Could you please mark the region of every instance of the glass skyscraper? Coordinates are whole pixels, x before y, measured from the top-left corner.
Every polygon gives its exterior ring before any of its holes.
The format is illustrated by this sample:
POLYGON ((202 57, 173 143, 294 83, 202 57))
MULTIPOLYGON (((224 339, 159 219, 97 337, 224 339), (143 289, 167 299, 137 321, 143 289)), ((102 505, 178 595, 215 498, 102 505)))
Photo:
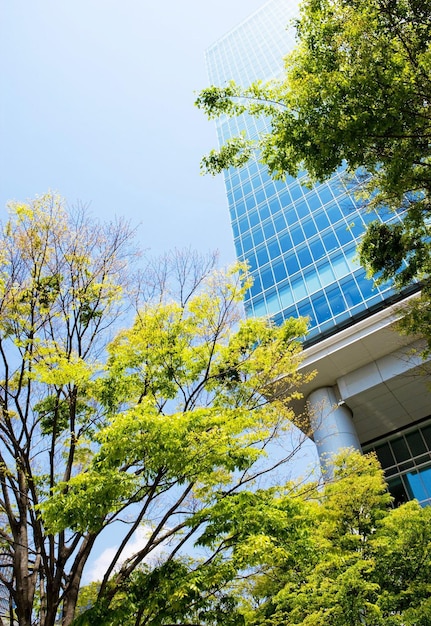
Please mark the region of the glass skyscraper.
MULTIPOLYGON (((357 205, 351 193, 357 181, 348 179, 343 171, 335 175, 328 181, 310 188, 304 187, 305 174, 298 179, 287 178, 285 182, 272 180, 266 169, 256 158, 240 170, 231 169, 224 174, 237 258, 249 264, 254 282, 246 298, 245 307, 248 315, 271 315, 277 323, 291 316, 304 316, 310 319, 308 341, 316 340, 357 319, 367 311, 376 309, 395 294, 389 286, 375 287, 356 260, 357 242, 367 223, 377 217, 357 205)), ((211 84, 221 86, 232 79, 243 87, 258 79, 270 80, 280 75, 283 69, 283 57, 294 45, 294 28, 285 29, 297 12, 296 3, 285 0, 272 0, 208 49, 206 59, 211 84)), ((266 122, 245 116, 233 119, 221 118, 216 125, 220 144, 243 130, 252 138, 265 130, 266 122)))
MULTIPOLYGON (((257 157, 240 169, 231 168, 224 175, 237 258, 248 263, 254 282, 245 299, 246 315, 269 315, 277 324, 290 317, 303 316, 310 318, 309 331, 304 344, 305 368, 317 369, 318 373, 313 383, 303 390, 313 420, 314 436, 321 460, 343 446, 376 450, 380 456, 389 449, 392 456, 384 461, 399 501, 419 494, 422 502, 431 501, 431 449, 424 439, 430 417, 429 400, 423 387, 413 375, 418 364, 407 364, 410 347, 399 344, 392 329, 397 314, 394 304, 400 297, 389 284, 376 287, 357 262, 357 244, 369 221, 382 218, 367 211, 354 200, 354 190, 359 181, 340 170, 330 180, 310 188, 304 185, 305 173, 297 179, 273 180, 257 157), (402 458, 393 454, 393 448, 408 440, 402 458), (411 448, 414 441, 419 447, 411 448)), ((283 57, 295 45, 295 30, 292 22, 298 12, 296 0, 270 0, 207 50, 206 59, 210 84, 221 86, 232 80, 245 87, 255 80, 270 80, 283 73, 283 57)), ((219 143, 242 132, 253 139, 267 129, 267 121, 243 115, 232 119, 223 116, 216 122, 219 143)), ((387 215, 387 219, 396 220, 397 215, 387 215)))

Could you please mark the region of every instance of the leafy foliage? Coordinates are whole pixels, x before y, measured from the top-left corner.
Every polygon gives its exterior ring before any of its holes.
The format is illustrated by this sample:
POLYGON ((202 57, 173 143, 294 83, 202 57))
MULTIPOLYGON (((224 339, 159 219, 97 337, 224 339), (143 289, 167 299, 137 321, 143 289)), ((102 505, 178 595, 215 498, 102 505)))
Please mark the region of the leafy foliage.
POLYGON ((166 561, 160 566, 150 568, 145 565, 133 572, 120 589, 116 588, 116 597, 109 607, 100 601, 81 613, 74 622, 74 626, 115 626, 120 623, 124 626, 146 624, 156 625, 173 624, 181 621, 185 623, 225 624, 231 626, 236 626, 245 623, 238 609, 238 600, 233 593, 229 595, 224 586, 230 581, 221 567, 207 566, 195 568, 195 564, 185 559, 166 561))
POLYGON ((389 508, 390 497, 387 493, 382 471, 374 457, 352 454, 339 457, 335 480, 311 498, 308 492, 300 510, 301 526, 307 533, 292 533, 283 541, 287 556, 275 560, 271 549, 262 557, 262 570, 249 586, 249 604, 243 608, 247 624, 277 624, 282 623, 308 625, 326 624, 337 626, 427 624, 430 618, 430 577, 431 558, 430 507, 422 509, 415 500, 395 509, 389 508))

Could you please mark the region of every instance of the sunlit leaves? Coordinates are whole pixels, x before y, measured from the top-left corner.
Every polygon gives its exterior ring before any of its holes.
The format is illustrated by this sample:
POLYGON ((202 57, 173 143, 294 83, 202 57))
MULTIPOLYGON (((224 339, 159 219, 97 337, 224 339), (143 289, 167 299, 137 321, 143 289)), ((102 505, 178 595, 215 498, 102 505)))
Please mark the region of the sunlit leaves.
POLYGON ((244 135, 228 139, 218 150, 214 149, 202 158, 201 165, 201 172, 214 175, 218 174, 229 167, 234 167, 239 168, 246 164, 250 159, 253 153, 253 145, 252 141, 247 139, 244 135))
MULTIPOLYGON (((99 375, 93 386, 95 395, 107 408, 109 419, 104 427, 95 434, 98 449, 89 472, 94 482, 100 470, 102 481, 107 482, 106 473, 115 470, 135 476, 133 483, 143 499, 153 489, 153 497, 174 485, 190 485, 195 498, 210 503, 221 486, 231 485, 236 472, 247 472, 264 452, 263 443, 290 426, 286 418, 291 417, 286 401, 301 379, 296 369, 300 359, 299 337, 306 331, 303 321, 291 321, 280 327, 275 327, 266 319, 237 320, 233 307, 241 298, 244 287, 235 283, 236 278, 228 279, 223 283, 213 277, 207 290, 192 297, 185 308, 175 303, 143 307, 130 329, 121 332, 108 347, 109 357, 106 372, 99 375), (285 381, 280 399, 274 393, 274 382, 281 378, 285 381)), ((65 501, 78 489, 80 500, 93 499, 92 491, 81 487, 82 476, 69 479, 66 493, 58 492, 44 508, 47 523, 70 525, 65 501)))
POLYGON ((53 488, 52 497, 43 504, 44 517, 50 534, 55 534, 66 528, 82 532, 86 531, 95 532, 99 531, 102 527, 108 514, 122 505, 125 500, 132 498, 136 490, 136 479, 133 475, 103 468, 96 471, 90 469, 73 477, 68 484, 60 482, 53 488))
MULTIPOLYGON (((272 526, 270 535, 273 547, 260 555, 261 571, 255 575, 255 583, 248 586, 249 599, 245 601, 245 614, 250 624, 281 624, 347 626, 369 624, 374 626, 426 624, 430 614, 429 597, 429 571, 431 560, 430 508, 421 508, 417 502, 411 502, 394 509, 390 508, 382 471, 373 455, 362 457, 354 452, 340 456, 336 461, 335 480, 320 491, 310 492, 299 502, 286 500, 290 514, 285 520, 287 533, 280 523, 272 526), (277 543, 286 551, 273 551, 277 543), (278 554, 278 559, 274 559, 274 552, 278 554)), ((261 520, 262 528, 268 531, 265 520, 261 520)), ((273 514, 277 511, 277 501, 274 501, 273 514)))
MULTIPOLYGON (((169 561, 151 569, 145 566, 134 572, 121 588, 117 590, 117 596, 111 606, 107 607, 102 600, 80 615, 74 623, 78 626, 116 626, 120 623, 124 626, 134 626, 146 624, 156 625, 176 623, 204 623, 209 626, 223 623, 226 626, 238 626, 244 624, 243 617, 237 609, 238 599, 226 585, 230 580, 231 571, 220 564, 194 568, 194 561, 183 558, 169 561)), ((93 593, 94 599, 94 588, 82 589, 82 602, 93 593)))

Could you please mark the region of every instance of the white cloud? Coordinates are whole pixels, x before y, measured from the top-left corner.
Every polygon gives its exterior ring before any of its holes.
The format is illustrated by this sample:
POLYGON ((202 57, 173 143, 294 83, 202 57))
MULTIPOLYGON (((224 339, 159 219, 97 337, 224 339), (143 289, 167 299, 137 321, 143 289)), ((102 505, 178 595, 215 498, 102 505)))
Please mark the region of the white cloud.
MULTIPOLYGON (((116 553, 120 545, 116 544, 103 550, 99 557, 91 563, 85 573, 84 585, 94 581, 101 581, 105 573, 116 553)), ((145 546, 151 532, 150 527, 141 526, 134 534, 122 552, 117 568, 126 560, 145 546)), ((150 555, 143 562, 152 562, 159 556, 162 550, 162 546, 160 546, 152 551, 150 555)))

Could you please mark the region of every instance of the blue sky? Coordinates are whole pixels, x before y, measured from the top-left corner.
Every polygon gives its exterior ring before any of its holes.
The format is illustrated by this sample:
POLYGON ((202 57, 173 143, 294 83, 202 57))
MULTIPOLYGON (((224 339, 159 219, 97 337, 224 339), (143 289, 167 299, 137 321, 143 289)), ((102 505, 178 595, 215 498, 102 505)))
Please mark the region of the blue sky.
MULTIPOLYGON (((199 163, 202 155, 216 145, 215 127, 193 105, 197 91, 208 85, 204 57, 205 49, 263 4, 265 0, 219 0, 214 3, 195 0, 149 2, 142 0, 0 0, 0 216, 8 200, 25 200, 50 190, 57 191, 71 203, 78 201, 89 203, 93 213, 103 219, 123 214, 134 224, 140 224, 139 237, 142 248, 160 254, 173 248, 190 246, 202 252, 219 248, 222 264, 234 262, 234 250, 222 177, 214 178, 200 176, 199 163)), ((90 577, 95 576, 112 546, 108 537, 99 547, 99 558, 90 577)), ((306 465, 314 459, 312 447, 306 465)))
POLYGON ((139 234, 141 245, 157 254, 175 247, 191 246, 201 251, 219 248, 223 263, 234 261, 234 251, 222 178, 202 177, 198 171, 201 155, 216 145, 215 127, 193 105, 196 92, 208 84, 204 59, 204 49, 263 4, 264 0, 221 0, 215 3, 192 0, 177 2, 132 0, 0 0, 0 211, 9 199, 24 200, 51 190, 59 192, 71 203, 78 201, 90 204, 93 213, 107 219, 116 215, 126 215, 134 224, 141 223, 139 234))

